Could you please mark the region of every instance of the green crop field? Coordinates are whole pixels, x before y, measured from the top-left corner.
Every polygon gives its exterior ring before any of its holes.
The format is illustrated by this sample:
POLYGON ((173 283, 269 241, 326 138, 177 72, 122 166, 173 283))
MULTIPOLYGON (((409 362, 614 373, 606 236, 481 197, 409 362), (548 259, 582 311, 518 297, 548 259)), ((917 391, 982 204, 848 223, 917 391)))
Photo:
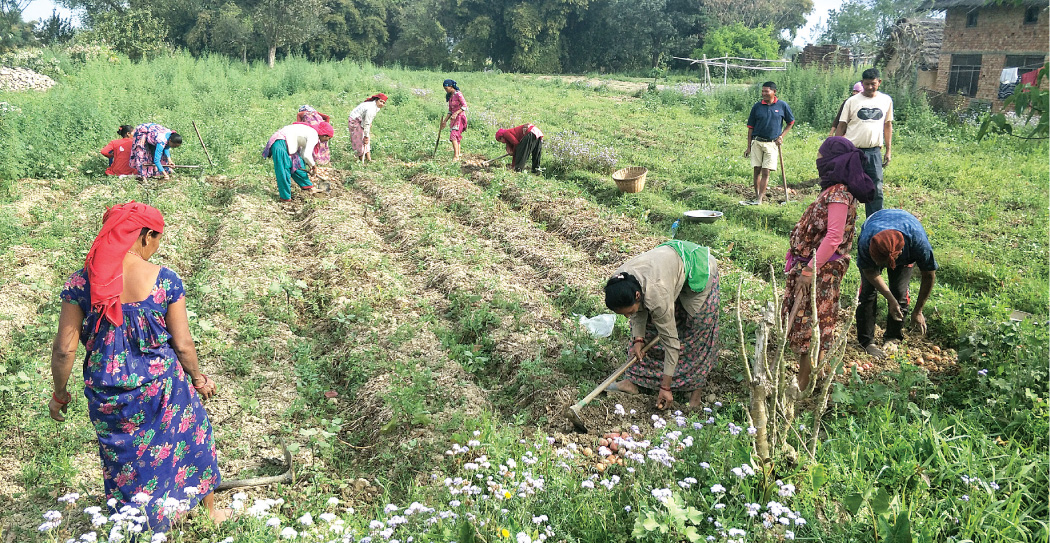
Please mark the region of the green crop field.
MULTIPOLYGON (((207 402, 225 480, 282 473, 282 443, 293 457, 294 482, 219 493, 217 502, 240 512, 218 528, 199 515, 167 534, 167 541, 529 542, 684 541, 1047 541, 1048 529, 1048 143, 996 135, 976 143, 973 123, 933 113, 922 99, 885 86, 897 102, 893 162, 886 168, 886 206, 908 209, 924 222, 941 269, 927 311, 929 336, 911 336, 890 359, 850 370, 836 382, 816 453, 756 467, 745 407, 749 401, 737 331, 738 294, 746 340, 754 342, 755 312, 773 298, 769 274, 783 265, 788 233, 816 193, 815 153, 854 73, 790 71, 779 76, 781 95, 800 117, 783 146, 791 202, 778 206, 779 178, 770 179, 772 205, 740 207, 750 190, 750 164, 743 156, 747 111, 759 95, 751 84, 698 92, 685 75, 649 91, 646 80, 548 77, 490 73, 449 74, 291 59, 269 68, 180 54, 139 64, 61 57, 59 83, 46 93, 0 93, 0 406, 0 541, 65 541, 95 531, 98 541, 130 540, 129 520, 94 518, 83 509, 105 505, 97 444, 74 368, 68 421, 49 419, 50 345, 57 327, 62 284, 82 263, 107 206, 136 199, 161 209, 168 224, 156 262, 174 269, 185 281, 192 328, 204 370, 219 383, 219 394, 207 402), (591 338, 573 315, 604 313, 600 286, 619 264, 667 239, 672 221, 689 209, 721 209, 725 221, 683 225, 677 237, 710 246, 722 265, 722 352, 702 409, 654 410, 652 397, 602 396, 586 408, 591 434, 573 433, 562 412, 622 363, 627 330, 622 318, 609 339, 591 338), (271 166, 259 153, 271 133, 294 119, 301 103, 332 115, 336 129, 325 195, 278 202, 271 166), (119 124, 162 123, 187 137, 174 161, 207 166, 163 181, 105 177, 102 149, 119 124), (492 133, 525 122, 537 123, 547 135, 542 176, 480 165, 503 152, 492 133), (447 140, 431 157, 445 103, 440 82, 455 77, 471 106, 462 162, 453 164, 447 140), (391 96, 373 125, 373 164, 352 161, 344 119, 352 108, 375 91, 391 96), (645 191, 623 195, 610 180, 610 167, 647 166, 645 191), (618 462, 598 453, 600 434, 615 431, 632 435, 618 462), (199 127, 214 166, 197 143, 191 122, 199 127), (39 530, 51 510, 61 513, 61 522, 39 530), (1014 310, 1033 315, 1013 322, 1014 310)), ((860 278, 854 266, 845 278, 843 306, 850 305, 860 278)), ((854 345, 847 347, 847 365, 870 362, 854 345)))

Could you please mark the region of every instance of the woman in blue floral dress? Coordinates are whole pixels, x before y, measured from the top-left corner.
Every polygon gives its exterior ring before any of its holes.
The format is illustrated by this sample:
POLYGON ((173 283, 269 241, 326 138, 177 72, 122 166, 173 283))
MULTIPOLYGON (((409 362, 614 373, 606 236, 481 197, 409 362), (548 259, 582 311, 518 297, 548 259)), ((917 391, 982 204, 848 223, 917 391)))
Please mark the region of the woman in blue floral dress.
POLYGON ((89 415, 97 434, 107 498, 116 499, 115 511, 126 505, 145 511, 151 530, 164 531, 179 513, 202 502, 216 521, 222 520, 222 512, 215 512, 212 493, 220 481, 212 429, 201 401, 215 393, 215 384, 200 371, 192 337, 189 331, 184 286, 175 271, 147 262, 159 247, 164 221, 159 211, 144 204, 132 202, 110 208, 103 217, 103 227, 89 251, 84 268, 74 273, 64 285, 59 330, 53 345, 52 364, 54 391, 49 404, 50 416, 60 422, 73 396, 66 390, 79 341, 86 347, 83 371, 89 415))

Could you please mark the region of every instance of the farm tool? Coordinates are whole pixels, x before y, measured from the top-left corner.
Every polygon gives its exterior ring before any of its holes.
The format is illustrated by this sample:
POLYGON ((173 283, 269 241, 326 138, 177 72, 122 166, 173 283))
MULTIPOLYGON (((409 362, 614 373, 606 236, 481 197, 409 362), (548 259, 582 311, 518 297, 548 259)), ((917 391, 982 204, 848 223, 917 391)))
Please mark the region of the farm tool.
POLYGON ((192 125, 195 131, 199 141, 205 153, 210 165, 215 166, 206 147, 201 136, 200 132, 197 127, 195 121, 191 121, 192 125))
POLYGON ((432 154, 432 158, 436 156, 436 153, 440 145, 441 141, 441 136, 444 126, 443 121, 439 126, 439 130, 437 136, 434 149, 432 154))
POLYGON ((502 155, 492 159, 486 161, 482 163, 482 166, 486 166, 496 161, 506 157, 511 156, 511 154, 510 153, 506 153, 502 155))
MULTIPOLYGON (((591 392, 579 402, 567 408, 565 415, 572 423, 577 430, 584 433, 589 432, 585 423, 580 415, 580 410, 617 379, 632 365, 638 361, 638 357, 632 356, 627 362, 608 377, 591 392)), ((653 346, 658 342, 659 337, 657 337, 642 348, 641 354, 643 355, 653 346)))
POLYGON ((780 145, 777 145, 780 169, 783 187, 785 191, 785 199, 782 203, 787 203, 789 200, 788 186, 786 180, 786 175, 784 169, 784 165, 781 147, 780 145))

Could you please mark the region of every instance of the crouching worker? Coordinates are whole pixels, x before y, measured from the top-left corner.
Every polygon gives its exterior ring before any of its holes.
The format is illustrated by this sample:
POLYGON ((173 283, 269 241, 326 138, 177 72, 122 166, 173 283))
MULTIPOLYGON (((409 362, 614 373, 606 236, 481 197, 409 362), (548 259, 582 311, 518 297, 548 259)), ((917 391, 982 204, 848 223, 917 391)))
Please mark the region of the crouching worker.
POLYGON ((263 150, 263 158, 272 158, 281 201, 291 201, 291 180, 293 180, 303 190, 312 194, 322 192, 310 180, 309 173, 316 173, 316 165, 313 153, 319 143, 327 142, 335 135, 331 123, 321 122, 315 127, 305 123, 298 122, 284 127, 273 134, 263 150))
POLYGON ((531 170, 534 174, 539 172, 542 152, 543 133, 533 124, 527 124, 508 129, 498 129, 494 138, 506 145, 506 154, 512 156, 512 165, 515 171, 524 171, 526 167, 526 160, 531 158, 531 170))
POLYGON ((718 264, 707 248, 686 241, 672 240, 634 258, 620 267, 604 288, 606 304, 610 310, 629 318, 632 338, 628 350, 628 357, 639 356, 640 360, 628 368, 625 379, 612 385, 607 389, 636 395, 641 387, 658 391, 656 407, 664 410, 672 405, 674 391, 692 391, 689 402, 691 407, 699 407, 702 387, 717 361, 719 333, 719 304, 720 298, 718 264), (659 342, 644 355, 640 357, 643 346, 659 336, 659 342))
POLYGON ((910 313, 914 330, 923 335, 928 331, 922 310, 932 291, 938 266, 926 233, 918 219, 906 211, 897 209, 884 209, 870 215, 863 224, 859 238, 857 262, 862 278, 856 315, 856 324, 859 344, 873 357, 884 358, 886 353, 874 344, 875 324, 879 295, 887 299, 888 311, 883 341, 889 343, 902 340, 904 320, 909 313, 909 286, 914 264, 921 270, 921 284, 917 300, 910 313), (882 268, 888 268, 888 283, 882 279, 882 268))

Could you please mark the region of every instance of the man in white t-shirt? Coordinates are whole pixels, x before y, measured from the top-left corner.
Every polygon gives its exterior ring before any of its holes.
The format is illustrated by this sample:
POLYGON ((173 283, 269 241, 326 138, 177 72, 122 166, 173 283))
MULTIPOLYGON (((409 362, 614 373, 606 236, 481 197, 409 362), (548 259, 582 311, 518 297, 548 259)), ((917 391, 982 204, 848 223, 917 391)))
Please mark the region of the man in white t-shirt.
POLYGON ((873 67, 862 72, 863 92, 848 99, 843 107, 835 135, 847 137, 865 156, 863 167, 876 186, 876 197, 864 205, 867 217, 883 208, 883 168, 891 161, 891 153, 893 110, 893 102, 891 97, 878 91, 881 81, 878 70, 873 67))

